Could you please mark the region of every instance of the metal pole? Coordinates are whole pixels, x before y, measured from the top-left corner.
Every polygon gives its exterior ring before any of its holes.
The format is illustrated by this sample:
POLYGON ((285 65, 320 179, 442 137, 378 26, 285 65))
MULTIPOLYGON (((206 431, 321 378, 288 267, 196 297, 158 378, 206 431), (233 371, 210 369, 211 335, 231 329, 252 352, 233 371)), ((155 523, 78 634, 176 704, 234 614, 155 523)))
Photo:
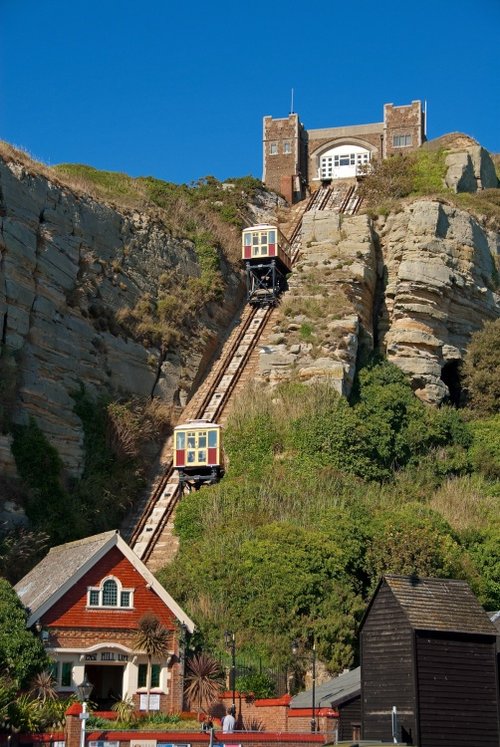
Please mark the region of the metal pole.
POLYGON ((312 653, 312 709, 311 732, 317 732, 316 713, 316 707, 315 709, 316 701, 315 695, 316 685, 316 646, 315 641, 313 638, 312 653))
POLYGON ((90 714, 87 711, 87 705, 86 701, 82 701, 82 711, 80 715, 81 722, 80 743, 80 747, 85 747, 86 735, 86 721, 90 714))
POLYGON ((236 713, 235 702, 235 683, 236 673, 235 650, 235 634, 233 631, 232 638, 232 646, 231 650, 232 656, 232 697, 233 717, 236 713))

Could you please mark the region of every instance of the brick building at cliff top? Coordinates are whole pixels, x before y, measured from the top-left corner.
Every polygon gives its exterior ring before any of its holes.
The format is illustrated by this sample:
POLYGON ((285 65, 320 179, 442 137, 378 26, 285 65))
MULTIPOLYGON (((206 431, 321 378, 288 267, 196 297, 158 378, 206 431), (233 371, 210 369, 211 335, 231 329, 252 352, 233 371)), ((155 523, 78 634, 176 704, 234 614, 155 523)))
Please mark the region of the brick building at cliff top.
POLYGON ((284 118, 263 117, 263 182, 272 189, 280 193, 291 203, 304 198, 309 191, 313 191, 323 184, 336 179, 356 177, 362 168, 375 158, 385 158, 393 154, 407 152, 420 147, 426 138, 426 117, 420 101, 413 101, 410 105, 399 106, 384 104, 384 122, 361 125, 306 130, 295 112, 284 118))

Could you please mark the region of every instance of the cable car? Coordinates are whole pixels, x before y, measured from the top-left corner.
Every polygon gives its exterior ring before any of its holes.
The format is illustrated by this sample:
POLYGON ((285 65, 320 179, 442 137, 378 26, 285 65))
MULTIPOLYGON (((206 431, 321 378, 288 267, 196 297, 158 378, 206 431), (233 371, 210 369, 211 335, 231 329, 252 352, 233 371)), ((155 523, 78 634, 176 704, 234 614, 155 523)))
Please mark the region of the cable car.
POLYGON ((247 299, 250 304, 259 305, 271 305, 276 303, 280 293, 287 288, 286 276, 292 269, 291 246, 286 238, 277 227, 269 224, 262 224, 245 228, 242 233, 242 258, 245 262, 247 285, 247 299))
POLYGON ((180 488, 199 489, 202 485, 215 484, 220 480, 224 473, 222 462, 221 435, 221 426, 212 422, 201 420, 196 420, 174 427, 174 447, 173 466, 178 471, 180 488))

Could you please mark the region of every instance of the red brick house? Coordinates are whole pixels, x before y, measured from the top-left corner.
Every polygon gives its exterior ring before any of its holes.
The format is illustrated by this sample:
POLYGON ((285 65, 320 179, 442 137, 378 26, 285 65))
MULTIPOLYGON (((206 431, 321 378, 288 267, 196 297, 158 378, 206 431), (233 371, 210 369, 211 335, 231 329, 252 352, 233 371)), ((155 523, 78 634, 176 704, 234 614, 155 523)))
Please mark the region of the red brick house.
POLYGON ((138 708, 144 710, 147 705, 147 656, 134 648, 134 638, 140 618, 147 612, 153 613, 170 633, 169 655, 167 660, 152 662, 149 709, 178 713, 182 708, 183 676, 183 658, 180 651, 181 633, 183 627, 192 634, 195 625, 115 530, 56 547, 15 586, 16 592, 29 611, 28 626, 36 626, 53 661, 53 671, 60 693, 71 694, 86 676, 94 687, 91 698, 101 708, 109 707, 114 700, 133 697, 138 708))

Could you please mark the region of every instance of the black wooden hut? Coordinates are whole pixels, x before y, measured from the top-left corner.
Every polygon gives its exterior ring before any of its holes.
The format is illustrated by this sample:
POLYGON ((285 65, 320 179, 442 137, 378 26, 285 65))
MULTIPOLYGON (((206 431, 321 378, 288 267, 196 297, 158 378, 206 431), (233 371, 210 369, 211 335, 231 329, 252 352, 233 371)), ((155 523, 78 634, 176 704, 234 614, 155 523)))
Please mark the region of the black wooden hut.
POLYGON ((469 747, 476 745, 483 747, 499 747, 499 714, 495 649, 496 645, 496 629, 465 581, 407 576, 386 576, 380 581, 363 619, 360 632, 361 662, 362 732, 363 739, 392 740, 392 710, 397 707, 397 740, 422 747, 469 747))

